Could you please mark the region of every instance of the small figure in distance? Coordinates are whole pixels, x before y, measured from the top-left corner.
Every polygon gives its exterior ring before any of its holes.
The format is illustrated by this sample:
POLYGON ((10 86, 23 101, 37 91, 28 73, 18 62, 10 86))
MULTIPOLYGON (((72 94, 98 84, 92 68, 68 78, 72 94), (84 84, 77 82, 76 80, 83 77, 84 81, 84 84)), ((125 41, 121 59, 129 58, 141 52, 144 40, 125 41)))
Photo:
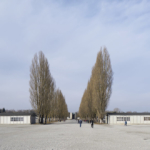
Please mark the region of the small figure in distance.
POLYGON ((127 126, 127 121, 125 119, 125 126, 127 126))
POLYGON ((79 122, 80 124, 80 128, 82 123, 82 122, 81 118, 79 122))
POLYGON ((91 126, 93 129, 93 127, 94 122, 92 118, 91 122, 91 126))

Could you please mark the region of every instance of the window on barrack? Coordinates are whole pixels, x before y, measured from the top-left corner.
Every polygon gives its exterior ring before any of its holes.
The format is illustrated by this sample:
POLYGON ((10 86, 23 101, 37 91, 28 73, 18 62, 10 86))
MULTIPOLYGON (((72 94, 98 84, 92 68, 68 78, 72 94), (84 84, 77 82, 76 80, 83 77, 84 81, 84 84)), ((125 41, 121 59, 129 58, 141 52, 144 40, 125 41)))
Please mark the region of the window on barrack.
POLYGON ((130 117, 117 117, 117 121, 130 121, 130 117))
POLYGON ((24 121, 24 117, 12 117, 11 116, 10 121, 24 121))
POLYGON ((144 121, 150 121, 150 117, 144 117, 144 121))

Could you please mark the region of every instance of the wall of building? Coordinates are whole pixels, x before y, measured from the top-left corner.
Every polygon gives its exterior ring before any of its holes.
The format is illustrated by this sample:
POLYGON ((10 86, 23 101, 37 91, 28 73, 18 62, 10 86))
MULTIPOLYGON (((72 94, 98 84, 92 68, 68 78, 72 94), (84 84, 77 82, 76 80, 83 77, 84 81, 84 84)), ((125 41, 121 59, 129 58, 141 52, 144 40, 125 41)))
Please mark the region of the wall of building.
POLYGON ((70 119, 72 119, 72 113, 70 113, 70 119))
POLYGON ((77 118, 77 114, 75 113, 73 113, 69 112, 67 119, 76 119, 77 118))
POLYGON ((130 121, 126 121, 128 122, 126 123, 130 125, 131 124, 150 124, 150 121, 144 121, 144 117, 150 117, 150 115, 137 115, 125 116, 121 115, 123 116, 119 115, 118 116, 116 115, 117 116, 113 115, 109 115, 108 118, 108 124, 112 124, 113 126, 113 124, 124 125, 125 121, 117 121, 117 117, 130 117, 130 121))
MULTIPOLYGON (((30 116, 0 116, 0 124, 30 124, 31 123, 30 116), (11 117, 16 118, 20 118, 18 117, 23 118, 23 121, 11 121, 11 117)), ((32 122, 33 122, 33 121, 32 120, 32 122)))

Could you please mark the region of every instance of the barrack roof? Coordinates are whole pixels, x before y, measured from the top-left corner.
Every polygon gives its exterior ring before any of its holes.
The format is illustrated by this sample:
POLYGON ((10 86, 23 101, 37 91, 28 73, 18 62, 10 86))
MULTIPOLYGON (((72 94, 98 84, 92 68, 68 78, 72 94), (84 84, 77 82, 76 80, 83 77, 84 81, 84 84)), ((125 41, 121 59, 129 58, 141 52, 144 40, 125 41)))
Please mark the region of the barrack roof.
POLYGON ((36 114, 35 113, 31 113, 17 112, 9 112, 11 113, 3 112, 5 113, 0 113, 0 116, 36 116, 36 114))
POLYGON ((139 112, 135 113, 107 113, 107 115, 150 115, 150 112, 144 113, 146 112, 142 113, 137 113, 139 112))

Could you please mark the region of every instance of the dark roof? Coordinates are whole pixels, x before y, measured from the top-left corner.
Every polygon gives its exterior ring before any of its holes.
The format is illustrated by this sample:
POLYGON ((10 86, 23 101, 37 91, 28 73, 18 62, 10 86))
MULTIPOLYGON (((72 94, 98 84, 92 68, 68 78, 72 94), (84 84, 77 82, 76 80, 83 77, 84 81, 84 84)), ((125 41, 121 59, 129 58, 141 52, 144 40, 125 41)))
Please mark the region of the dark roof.
POLYGON ((13 112, 9 113, 5 112, 6 113, 0 113, 0 116, 30 116, 28 115, 32 116, 36 116, 36 114, 34 113, 29 113, 17 112, 13 112))
POLYGON ((149 111, 148 113, 107 113, 107 115, 150 115, 149 111))

